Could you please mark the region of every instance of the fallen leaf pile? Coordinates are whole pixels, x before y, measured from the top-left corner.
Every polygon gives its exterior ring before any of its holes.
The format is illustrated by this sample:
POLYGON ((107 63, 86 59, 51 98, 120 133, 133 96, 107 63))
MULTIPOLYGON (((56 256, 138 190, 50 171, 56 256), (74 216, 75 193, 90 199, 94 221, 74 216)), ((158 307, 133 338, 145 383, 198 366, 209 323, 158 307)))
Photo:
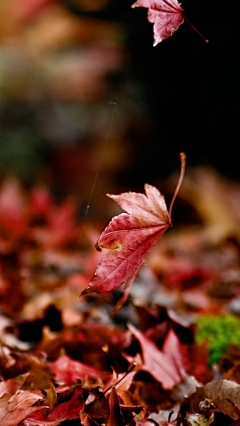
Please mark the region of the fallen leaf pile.
MULTIPOLYGON (((129 277, 124 270, 120 280, 113 281, 111 291, 94 293, 86 292, 98 265, 104 265, 106 255, 110 260, 117 241, 110 242, 108 233, 115 226, 121 251, 124 244, 118 225, 123 219, 125 225, 136 219, 136 213, 129 217, 129 199, 122 200, 120 195, 114 198, 126 212, 116 216, 117 221, 111 221, 99 239, 102 221, 92 223, 90 219, 78 220, 79 205, 73 197, 58 204, 47 188, 39 186, 26 190, 15 180, 5 180, 0 188, 0 426, 82 425, 87 426, 108 425, 120 426, 205 425, 238 426, 240 422, 240 339, 239 331, 240 315, 240 185, 223 178, 211 169, 198 168, 188 171, 173 213, 173 228, 168 230, 152 248, 141 266, 144 256, 133 272, 128 298, 113 318, 111 312, 124 294, 121 284, 129 277), (93 247, 98 239, 98 247, 104 248, 107 241, 107 254, 98 251, 93 247)), ((148 198, 158 196, 161 209, 167 212, 165 201, 155 187, 150 185, 145 187, 148 198)), ((159 237, 166 230, 169 218, 163 215, 163 227, 155 229, 159 237)), ((166 195, 171 193, 176 177, 165 183, 166 195)), ((138 221, 137 231, 144 235, 140 245, 145 241, 145 227, 141 228, 138 221)), ((128 231, 128 243, 134 244, 133 234, 128 231)), ((146 201, 146 195, 137 193, 137 199, 146 201)), ((106 275, 102 284, 109 282, 106 275)), ((153 221, 152 227, 160 226, 153 221)))

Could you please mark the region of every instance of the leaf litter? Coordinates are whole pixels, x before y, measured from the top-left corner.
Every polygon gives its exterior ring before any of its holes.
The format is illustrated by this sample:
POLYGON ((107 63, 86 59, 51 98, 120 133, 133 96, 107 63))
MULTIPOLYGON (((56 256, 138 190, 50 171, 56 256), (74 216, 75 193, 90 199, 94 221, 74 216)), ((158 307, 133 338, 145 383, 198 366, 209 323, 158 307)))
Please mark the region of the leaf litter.
MULTIPOLYGON (((95 250, 93 244, 94 236, 98 234, 102 221, 96 224, 87 219, 82 224, 77 221, 77 202, 69 199, 58 205, 47 189, 38 187, 27 193, 18 181, 8 180, 0 187, 0 293, 0 373, 0 413, 1 425, 21 426, 46 425, 143 425, 238 425, 240 420, 239 389, 240 341, 236 340, 240 310, 239 212, 240 188, 238 184, 227 180, 208 168, 196 168, 188 171, 173 211, 174 227, 161 238, 150 251, 146 249, 138 267, 133 270, 132 285, 124 305, 112 317, 111 312, 118 301, 123 297, 122 278, 111 286, 113 291, 94 293, 85 292, 94 272, 106 255, 95 250), (199 325, 202 317, 205 329, 201 339, 199 325), (182 207, 189 220, 181 216, 182 207), (224 339, 230 333, 236 337, 224 339), (231 331, 224 331, 231 323, 231 331)), ((169 226, 169 218, 164 200, 156 188, 147 186, 147 194, 159 197, 162 224, 157 231, 159 237, 169 226)), ((122 213, 125 223, 130 223, 128 208, 129 198, 125 195, 123 199, 114 196, 127 213, 122 213)), ((98 246, 103 247, 106 241, 116 250, 116 241, 109 242, 104 232, 99 238, 98 246)), ((167 195, 171 193, 173 183, 170 178, 165 187, 167 195)), ((118 242, 124 245, 122 237, 116 229, 118 242)), ((146 201, 144 194, 138 194, 141 203, 146 201)), ((140 217, 135 211, 134 221, 140 217)), ((105 231, 115 224, 110 222, 105 231)), ((149 216, 153 227, 155 219, 149 216)))

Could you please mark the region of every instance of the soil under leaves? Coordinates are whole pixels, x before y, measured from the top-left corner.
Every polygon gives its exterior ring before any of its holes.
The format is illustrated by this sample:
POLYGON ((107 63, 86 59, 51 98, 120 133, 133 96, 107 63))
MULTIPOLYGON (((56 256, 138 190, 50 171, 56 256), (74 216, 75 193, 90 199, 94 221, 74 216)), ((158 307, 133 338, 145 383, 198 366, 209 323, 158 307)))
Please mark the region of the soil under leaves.
POLYGON ((120 288, 110 293, 79 296, 89 283, 103 254, 95 250, 94 245, 105 223, 91 223, 90 219, 77 220, 78 203, 69 199, 58 205, 46 188, 36 187, 26 193, 15 180, 3 182, 0 191, 0 373, 0 426, 82 425, 86 426, 159 425, 240 425, 240 230, 240 185, 218 176, 213 170, 197 168, 187 173, 173 216, 174 228, 167 232, 150 254, 136 277, 127 302, 112 319, 111 312, 124 291, 120 288))

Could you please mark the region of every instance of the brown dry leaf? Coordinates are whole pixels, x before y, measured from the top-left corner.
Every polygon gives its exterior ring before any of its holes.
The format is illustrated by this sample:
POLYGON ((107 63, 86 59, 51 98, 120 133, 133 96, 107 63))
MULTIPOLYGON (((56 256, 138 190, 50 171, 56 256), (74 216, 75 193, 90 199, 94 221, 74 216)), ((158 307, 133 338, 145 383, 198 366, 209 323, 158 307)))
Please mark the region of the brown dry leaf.
POLYGON ((10 394, 5 394, 0 400, 0 416, 1 426, 17 426, 20 422, 33 413, 44 408, 44 406, 38 407, 40 406, 33 406, 34 403, 43 399, 43 397, 34 393, 27 391, 21 391, 21 390, 12 396, 8 395, 10 394))
POLYGON ((30 353, 26 352, 27 353, 12 350, 9 355, 12 357, 12 363, 9 365, 4 365, 5 357, 0 357, 0 362, 1 374, 5 379, 13 378, 19 375, 25 375, 25 379, 23 385, 22 383, 22 388, 27 390, 28 389, 34 390, 39 389, 45 389, 49 387, 49 381, 53 379, 53 374, 48 366, 45 361, 34 355, 30 353))
POLYGON ((209 419, 207 419, 204 415, 200 414, 191 414, 187 416, 187 420, 189 424, 189 425, 194 426, 208 426, 212 424, 214 420, 214 414, 213 412, 209 419))
POLYGON ((203 387, 199 389, 193 397, 192 404, 195 412, 199 410, 199 403, 206 399, 210 400, 215 409, 224 413, 236 420, 239 418, 240 410, 240 385, 233 381, 223 379, 209 382, 203 387))
POLYGON ((217 242, 221 241, 225 237, 232 235, 239 234, 239 225, 237 216, 237 212, 235 212, 229 194, 231 187, 230 183, 219 176, 217 172, 210 168, 203 168, 203 167, 195 170, 193 177, 187 176, 184 183, 184 187, 182 193, 183 198, 190 200, 192 204, 204 221, 205 226, 201 231, 203 240, 217 242))
POLYGON ((109 416, 107 424, 107 426, 121 426, 125 425, 125 423, 123 419, 120 407, 118 396, 116 392, 115 387, 114 388, 113 386, 112 391, 109 397, 109 416))

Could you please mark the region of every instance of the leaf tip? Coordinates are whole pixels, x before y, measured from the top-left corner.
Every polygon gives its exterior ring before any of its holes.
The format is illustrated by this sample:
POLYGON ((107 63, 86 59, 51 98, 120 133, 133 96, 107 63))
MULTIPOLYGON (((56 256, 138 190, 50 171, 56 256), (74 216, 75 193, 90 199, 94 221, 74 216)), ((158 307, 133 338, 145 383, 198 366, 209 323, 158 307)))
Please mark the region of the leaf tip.
POLYGON ((113 194, 111 194, 107 193, 106 196, 111 199, 114 199, 116 196, 113 194))
POLYGON ((92 290, 89 284, 88 287, 87 287, 80 293, 79 297, 81 297, 92 292, 92 290))
POLYGON ((135 8, 139 7, 138 1, 134 2, 131 6, 131 8, 135 8))
POLYGON ((157 39, 159 40, 154 40, 153 45, 153 47, 156 47, 161 41, 162 43, 162 39, 157 39))

